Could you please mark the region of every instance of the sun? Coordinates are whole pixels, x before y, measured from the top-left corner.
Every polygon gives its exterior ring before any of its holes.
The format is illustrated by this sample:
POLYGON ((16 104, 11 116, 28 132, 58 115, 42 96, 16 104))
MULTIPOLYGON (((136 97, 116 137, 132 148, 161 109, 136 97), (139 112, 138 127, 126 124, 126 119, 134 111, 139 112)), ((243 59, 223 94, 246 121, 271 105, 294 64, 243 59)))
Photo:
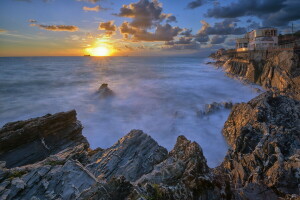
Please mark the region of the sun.
POLYGON ((86 49, 86 52, 92 56, 110 56, 111 52, 109 48, 105 46, 97 46, 99 47, 91 48, 86 49))
POLYGON ((93 48, 91 51, 92 56, 108 56, 110 55, 110 51, 107 47, 103 46, 101 46, 99 47, 93 48))

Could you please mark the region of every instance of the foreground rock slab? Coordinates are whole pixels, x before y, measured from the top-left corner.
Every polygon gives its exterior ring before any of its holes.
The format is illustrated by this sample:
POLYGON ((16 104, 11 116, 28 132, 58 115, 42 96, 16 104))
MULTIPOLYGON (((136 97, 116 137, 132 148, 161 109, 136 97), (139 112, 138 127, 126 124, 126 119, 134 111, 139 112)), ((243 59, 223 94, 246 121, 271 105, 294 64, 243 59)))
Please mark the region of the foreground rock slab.
POLYGON ((11 123, 7 123, 0 131, 0 160, 5 161, 8 168, 30 164, 44 159, 50 155, 57 153, 69 147, 84 143, 88 147, 89 145, 85 137, 81 134, 83 127, 80 122, 76 118, 76 111, 73 110, 68 112, 63 112, 52 115, 49 114, 44 116, 23 121, 19 121, 11 123))

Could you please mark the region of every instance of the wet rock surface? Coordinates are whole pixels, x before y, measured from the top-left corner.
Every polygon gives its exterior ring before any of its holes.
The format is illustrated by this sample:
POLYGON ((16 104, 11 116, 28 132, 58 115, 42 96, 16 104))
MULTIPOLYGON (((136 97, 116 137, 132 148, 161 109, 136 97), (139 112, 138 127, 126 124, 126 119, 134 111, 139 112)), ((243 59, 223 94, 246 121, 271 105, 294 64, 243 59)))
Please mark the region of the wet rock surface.
MULTIPOLYGON (((87 148, 86 140, 73 140, 72 145, 64 145, 62 150, 33 163, 16 167, 8 168, 2 158, 0 165, 0 199, 94 199, 113 200, 172 199, 237 199, 299 199, 300 157, 300 102, 271 92, 266 92, 246 103, 234 105, 230 115, 224 126, 223 133, 231 147, 221 165, 212 169, 208 167, 201 148, 197 143, 190 141, 183 136, 179 136, 174 147, 169 153, 148 135, 139 130, 133 130, 122 138, 110 148, 92 150, 87 148)), ((60 139, 65 132, 60 131, 63 124, 67 127, 77 121, 76 114, 72 119, 64 118, 67 122, 54 126, 51 133, 60 139)), ((56 120, 43 116, 41 124, 39 120, 34 120, 36 129, 51 122, 55 124, 56 120)), ((2 128, 1 133, 11 133, 7 130, 17 130, 10 125, 2 128)), ((18 125, 18 129, 26 130, 28 123, 10 123, 18 125)), ((12 138, 7 135, 1 135, 2 143, 12 138)), ((25 143, 35 142, 35 139, 27 139, 25 143)), ((82 138, 81 128, 76 137, 82 138)), ((26 134, 26 132, 19 132, 19 134, 26 134)), ((18 142, 16 148, 20 146, 18 142)), ((11 147, 11 152, 15 149, 11 147)), ((60 116, 61 114, 51 116, 60 116)))

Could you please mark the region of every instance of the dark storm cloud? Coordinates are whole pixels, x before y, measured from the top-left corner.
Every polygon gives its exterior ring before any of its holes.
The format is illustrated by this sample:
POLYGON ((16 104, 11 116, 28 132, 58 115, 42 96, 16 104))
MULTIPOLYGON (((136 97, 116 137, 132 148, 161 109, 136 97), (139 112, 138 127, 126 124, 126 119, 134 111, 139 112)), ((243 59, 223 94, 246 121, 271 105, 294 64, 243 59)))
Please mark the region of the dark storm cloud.
POLYGON ((162 25, 158 24, 154 33, 148 32, 147 30, 131 26, 128 22, 123 22, 123 23, 120 27, 120 32, 123 34, 125 38, 127 38, 131 35, 132 35, 132 39, 136 41, 170 41, 174 39, 179 33, 182 29, 178 27, 172 27, 172 26, 168 24, 162 25))
POLYGON ((35 26, 40 28, 41 29, 47 30, 50 31, 63 31, 74 32, 79 30, 80 29, 76 26, 70 25, 46 25, 34 24, 30 24, 30 26, 35 26))
POLYGON ((202 6, 204 2, 202 1, 204 0, 194 0, 196 1, 191 1, 193 2, 188 3, 187 8, 192 9, 202 6))
POLYGON ((228 36, 222 36, 216 35, 214 36, 213 36, 211 40, 211 44, 220 44, 224 43, 227 37, 228 36))
POLYGON ((300 6, 300 0, 238 0, 237 1, 225 6, 216 5, 212 9, 208 9, 207 13, 205 14, 207 17, 222 18, 233 18, 245 16, 255 16, 261 19, 264 26, 285 26, 291 21, 295 21, 300 19, 300 14, 299 10, 300 6))
POLYGON ((157 1, 156 0, 152 1, 146 0, 141 0, 136 3, 132 3, 128 5, 123 5, 120 11, 117 15, 118 16, 123 17, 132 18, 132 22, 130 22, 130 25, 134 27, 145 28, 150 28, 155 25, 163 21, 163 20, 167 20, 169 22, 176 21, 176 17, 171 15, 172 14, 166 14, 162 13, 162 8, 161 4, 157 1))

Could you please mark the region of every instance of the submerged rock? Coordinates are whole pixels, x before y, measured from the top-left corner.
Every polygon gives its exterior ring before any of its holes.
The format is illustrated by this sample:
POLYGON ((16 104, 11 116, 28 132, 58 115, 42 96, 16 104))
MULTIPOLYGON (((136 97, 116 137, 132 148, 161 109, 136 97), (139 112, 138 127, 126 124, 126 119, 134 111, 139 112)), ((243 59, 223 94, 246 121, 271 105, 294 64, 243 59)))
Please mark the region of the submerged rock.
POLYGON ((201 117, 202 116, 211 114, 216 112, 222 109, 231 109, 233 107, 233 103, 231 102, 222 102, 220 103, 214 102, 210 104, 206 104, 204 108, 204 110, 201 110, 197 111, 197 115, 201 117))
POLYGON ((107 83, 102 83, 97 92, 100 96, 101 97, 105 98, 106 97, 110 97, 114 95, 114 92, 109 88, 107 83))
POLYGON ((19 166, 36 162, 67 148, 83 143, 88 147, 89 145, 86 139, 82 134, 83 125, 76 119, 76 110, 71 111, 58 113, 53 115, 49 114, 44 116, 23 121, 8 123, 0 129, 0 160, 5 161, 8 168, 19 166))

